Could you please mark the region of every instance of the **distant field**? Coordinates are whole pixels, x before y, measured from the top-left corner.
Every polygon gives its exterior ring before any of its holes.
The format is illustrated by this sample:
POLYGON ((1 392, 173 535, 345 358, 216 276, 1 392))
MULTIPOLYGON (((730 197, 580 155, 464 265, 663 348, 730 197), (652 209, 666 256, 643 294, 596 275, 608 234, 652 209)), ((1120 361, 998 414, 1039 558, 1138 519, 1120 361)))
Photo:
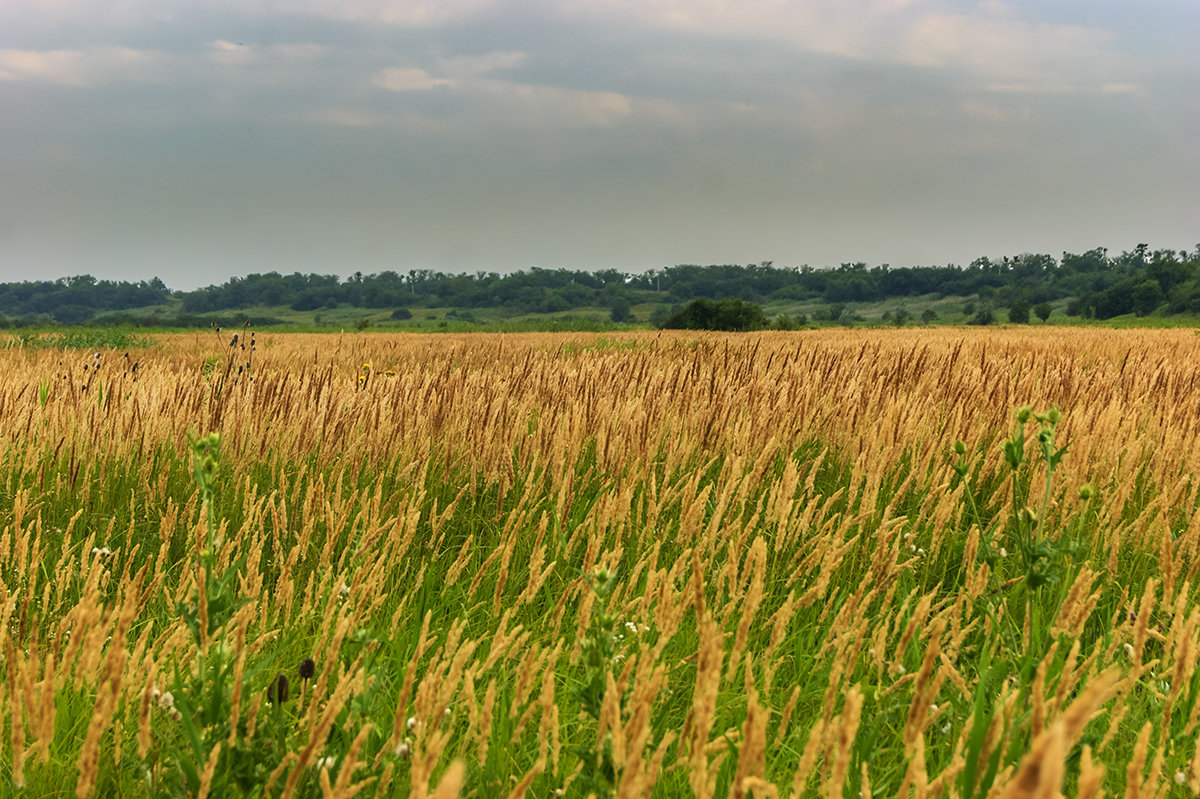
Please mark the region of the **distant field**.
POLYGON ((1084 796, 1200 794, 1200 610, 1195 578, 1200 562, 1200 338, 1189 330, 1044 329, 832 329, 791 333, 284 334, 225 331, 150 336, 127 350, 15 346, 0 351, 0 794, 111 796, 809 796, 1084 796))

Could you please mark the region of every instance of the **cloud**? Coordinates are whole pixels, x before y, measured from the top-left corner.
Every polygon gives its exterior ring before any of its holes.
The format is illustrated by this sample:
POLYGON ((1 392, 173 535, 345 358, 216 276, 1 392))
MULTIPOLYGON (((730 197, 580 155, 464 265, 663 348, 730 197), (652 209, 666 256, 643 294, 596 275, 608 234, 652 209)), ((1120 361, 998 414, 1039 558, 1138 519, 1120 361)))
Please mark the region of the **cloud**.
POLYGON ((631 97, 613 92, 589 91, 520 84, 503 81, 488 81, 481 88, 503 107, 508 126, 534 129, 555 128, 613 128, 628 119, 634 110, 635 101, 631 97))
POLYGON ((965 13, 924 15, 907 30, 898 47, 897 55, 903 62, 919 66, 962 70, 982 80, 984 88, 993 91, 1013 92, 1062 93, 1097 90, 1113 69, 1121 66, 1107 48, 1114 38, 1109 31, 1080 25, 1037 23, 1022 19, 1010 5, 988 1, 965 13))
POLYGON ((210 59, 217 63, 228 66, 275 65, 295 67, 315 60, 328 53, 329 47, 311 42, 303 42, 268 45, 257 45, 218 39, 209 42, 206 48, 210 59))
POLYGON ((394 92, 424 91, 440 87, 454 87, 455 82, 447 78, 436 78, 430 75, 426 70, 417 68, 387 68, 376 73, 371 80, 373 85, 394 92))
POLYGON ((472 17, 497 4, 495 0, 436 0, 429 2, 418 2, 414 0, 394 0, 387 2, 372 0, 280 0, 272 4, 275 10, 291 13, 350 22, 364 22, 417 27, 432 27, 448 24, 472 17))
POLYGON ((164 53, 120 47, 97 47, 96 48, 65 50, 0 50, 0 81, 36 81, 76 87, 94 86, 118 79, 130 79, 153 80, 157 78, 157 69, 165 59, 164 53))
POLYGON ((1055 91, 1098 91, 1102 83, 1128 83, 1127 77, 1116 77, 1128 67, 1111 49, 1117 39, 1112 31, 1096 26, 1035 21, 1012 3, 989 0, 967 5, 937 0, 809 0, 805 3, 768 0, 574 0, 568 6, 573 14, 611 21, 618 19, 636 20, 664 32, 677 31, 727 40, 732 38, 781 44, 800 52, 818 53, 884 65, 907 65, 951 72, 972 78, 978 86, 998 91, 1024 91, 1046 83, 1055 91))

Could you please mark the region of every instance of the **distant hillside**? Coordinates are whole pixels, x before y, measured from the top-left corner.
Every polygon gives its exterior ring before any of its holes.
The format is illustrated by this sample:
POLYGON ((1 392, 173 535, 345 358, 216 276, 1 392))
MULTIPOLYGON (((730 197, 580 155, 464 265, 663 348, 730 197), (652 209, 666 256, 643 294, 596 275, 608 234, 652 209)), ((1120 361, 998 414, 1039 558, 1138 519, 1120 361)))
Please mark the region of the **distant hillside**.
POLYGON ((1069 315, 1101 319, 1129 315, 1200 313, 1200 246, 1190 252, 1139 246, 1113 257, 1103 248, 1056 258, 1046 254, 1026 254, 994 260, 982 257, 965 266, 868 267, 865 263, 846 263, 836 268, 778 267, 769 262, 745 265, 681 265, 634 275, 613 270, 594 272, 536 268, 504 275, 486 272, 451 274, 422 270, 341 277, 315 274, 254 274, 188 292, 172 291, 159 279, 134 283, 98 280, 87 275, 51 281, 0 284, 0 324, 78 324, 97 318, 134 324, 206 325, 231 313, 245 314, 247 309, 271 309, 275 316, 258 315, 258 322, 285 322, 295 311, 311 321, 323 313, 354 307, 371 312, 392 311, 390 318, 405 319, 424 309, 457 309, 448 319, 472 319, 475 312, 510 317, 601 309, 616 323, 631 320, 634 306, 661 320, 685 303, 699 299, 735 299, 753 303, 815 307, 821 317, 836 321, 846 303, 878 303, 916 297, 971 297, 966 310, 974 321, 985 323, 1005 309, 1013 322, 1028 318, 1030 309, 1047 309, 1051 303, 1069 315))

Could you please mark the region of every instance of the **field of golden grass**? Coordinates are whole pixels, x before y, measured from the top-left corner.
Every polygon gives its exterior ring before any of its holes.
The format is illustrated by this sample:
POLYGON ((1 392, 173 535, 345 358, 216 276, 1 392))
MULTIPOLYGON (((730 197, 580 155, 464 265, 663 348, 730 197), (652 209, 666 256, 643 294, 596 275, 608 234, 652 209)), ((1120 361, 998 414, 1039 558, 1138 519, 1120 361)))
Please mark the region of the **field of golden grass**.
POLYGON ((131 351, 0 349, 0 675, 0 787, 6 795, 275 796, 1151 796, 1200 794, 1200 610, 1197 606, 1200 340, 1191 330, 933 329, 720 335, 695 333, 411 335, 176 334, 131 351))

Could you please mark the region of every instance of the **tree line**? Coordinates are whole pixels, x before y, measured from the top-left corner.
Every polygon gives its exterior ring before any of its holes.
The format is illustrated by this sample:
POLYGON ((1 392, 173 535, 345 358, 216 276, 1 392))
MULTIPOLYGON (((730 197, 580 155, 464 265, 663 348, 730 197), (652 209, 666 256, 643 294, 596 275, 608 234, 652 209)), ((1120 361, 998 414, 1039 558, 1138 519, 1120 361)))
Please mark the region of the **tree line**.
POLYGON ((192 291, 171 291, 159 278, 134 283, 99 280, 87 275, 57 280, 0 284, 0 311, 9 321, 77 323, 106 312, 125 311, 179 300, 184 319, 206 324, 214 315, 235 310, 287 307, 301 312, 345 306, 395 310, 399 319, 406 309, 425 307, 472 309, 495 308, 514 314, 552 313, 587 307, 609 307, 616 322, 628 317, 631 304, 651 302, 661 306, 659 322, 691 300, 734 300, 759 304, 774 301, 814 301, 829 306, 924 295, 977 297, 980 316, 1015 304, 1019 313, 1067 299, 1067 314, 1103 319, 1125 314, 1200 312, 1200 244, 1193 252, 1139 246, 1113 256, 1104 247, 1055 257, 1047 254, 1025 254, 997 259, 981 257, 964 266, 869 267, 866 263, 844 263, 835 268, 779 267, 768 261, 743 265, 681 265, 640 273, 533 268, 508 274, 489 272, 450 274, 425 269, 349 276, 270 272, 239 277, 192 291))

